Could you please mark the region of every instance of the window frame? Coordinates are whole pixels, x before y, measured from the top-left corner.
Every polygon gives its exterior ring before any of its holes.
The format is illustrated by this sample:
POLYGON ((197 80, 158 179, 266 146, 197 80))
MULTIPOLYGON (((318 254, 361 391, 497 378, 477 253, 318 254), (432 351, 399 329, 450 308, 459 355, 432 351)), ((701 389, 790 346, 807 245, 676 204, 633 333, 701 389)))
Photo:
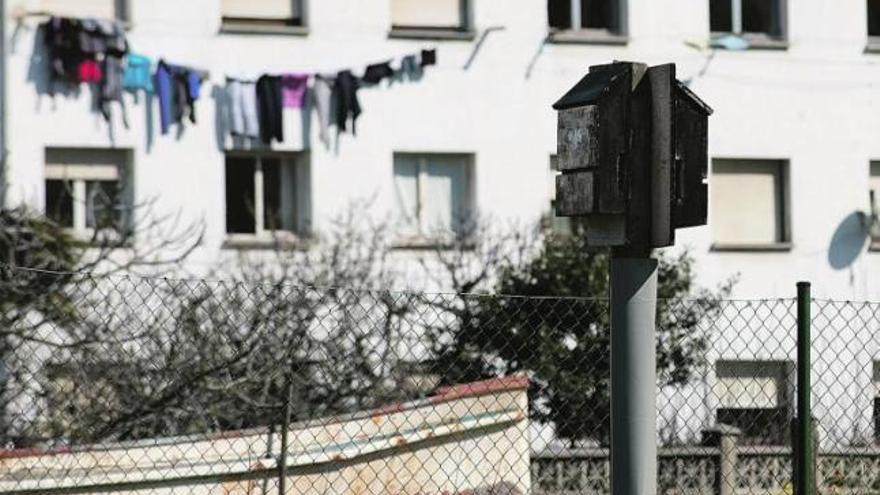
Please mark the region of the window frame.
POLYGON ((43 178, 43 213, 50 218, 47 209, 47 184, 49 180, 72 181, 71 199, 72 203, 72 226, 61 225, 76 238, 82 240, 97 241, 99 232, 115 237, 130 232, 133 226, 133 215, 135 194, 133 177, 132 150, 128 149, 106 148, 46 147, 44 151, 43 178), (120 225, 116 228, 97 228, 88 226, 87 201, 87 182, 99 182, 102 181, 117 182, 121 211, 120 225), (102 152, 119 153, 121 161, 113 165, 79 164, 64 164, 48 163, 50 153, 90 153, 98 153, 102 152), (94 168, 94 172, 66 175, 65 167, 76 167, 83 171, 94 168), (106 171, 102 173, 101 169, 116 167, 116 179, 107 179, 106 171))
POLYGON ((469 41, 475 39, 475 33, 473 25, 473 0, 457 0, 459 4, 459 26, 455 28, 425 25, 418 26, 400 25, 394 23, 394 15, 392 3, 389 1, 389 38, 439 40, 452 40, 469 41))
POLYGON ((581 9, 581 0, 557 0, 570 2, 570 28, 555 28, 549 26, 549 11, 548 16, 549 41, 556 43, 574 43, 593 44, 626 45, 628 41, 628 0, 611 0, 614 4, 612 8, 615 18, 614 27, 604 28, 582 28, 581 9))
MULTIPOLYGON (((131 16, 131 0, 112 0, 114 12, 112 19, 121 22, 126 28, 130 28, 131 16)), ((57 13, 50 10, 38 12, 48 16, 57 15, 57 13)), ((79 15, 76 17, 89 17, 86 15, 79 15)))
MULTIPOLYGON (((871 160, 869 163, 868 177, 869 183, 868 182, 869 202, 871 197, 870 192, 874 190, 874 204, 868 206, 868 211, 869 221, 876 222, 880 222, 880 219, 869 218, 871 215, 876 214, 880 215, 880 160, 871 160), (872 186, 876 179, 878 187, 876 191, 872 186)), ((869 227, 868 237, 869 243, 869 251, 874 252, 880 252, 880 236, 873 236, 869 227)), ((871 228, 875 227, 872 223, 871 228)))
MULTIPOLYGON (((430 232, 422 215, 423 195, 422 191, 426 188, 427 174, 427 160, 431 157, 452 157, 462 159, 463 175, 465 183, 463 189, 464 193, 461 208, 466 217, 472 217, 475 213, 476 206, 475 167, 475 157, 474 153, 450 152, 406 152, 393 152, 392 165, 392 188, 396 188, 396 173, 395 168, 398 157, 407 157, 417 159, 418 167, 416 201, 418 228, 418 233, 410 235, 402 234, 395 229, 395 247, 402 248, 432 248, 452 245, 456 239, 468 241, 468 229, 462 229, 465 225, 460 225, 445 235, 430 232)), ((395 199, 394 206, 394 219, 398 218, 397 204, 395 199)))
MULTIPOLYGON (((866 16, 866 21, 865 25, 866 33, 866 40, 865 53, 880 53, 880 33, 871 35, 870 30, 870 13, 869 4, 870 0, 866 0, 865 10, 866 16)), ((880 15, 879 11, 877 15, 880 15)))
POLYGON ((736 251, 749 252, 786 252, 792 249, 792 239, 790 197, 790 160, 782 158, 756 158, 726 157, 713 157, 711 161, 712 167, 710 171, 709 211, 711 218, 713 207, 713 180, 716 162, 728 161, 737 162, 749 162, 775 164, 779 167, 777 174, 778 180, 775 200, 779 209, 777 220, 780 224, 779 231, 780 238, 773 242, 768 243, 736 242, 716 242, 712 226, 714 219, 709 219, 711 244, 709 250, 719 252, 736 251))
POLYGON ((220 32, 226 34, 276 34, 305 35, 309 34, 308 0, 286 0, 298 6, 300 14, 300 23, 293 23, 294 18, 265 19, 261 18, 229 16, 225 16, 221 4, 220 13, 220 32))
POLYGON ((283 244, 298 244, 310 237, 311 223, 311 185, 308 155, 303 152, 273 152, 227 151, 224 156, 224 196, 223 200, 224 222, 224 247, 237 248, 268 248, 283 244), (228 203, 225 194, 225 182, 227 178, 225 171, 227 158, 254 159, 254 167, 253 189, 254 195, 254 233, 227 232, 228 203), (265 225, 265 192, 263 182, 262 161, 265 158, 279 159, 279 167, 292 167, 294 182, 291 192, 295 208, 294 225, 293 230, 282 229, 268 230, 265 225))
POLYGON ((731 29, 727 31, 712 31, 711 26, 711 5, 709 9, 710 38, 714 39, 719 36, 730 35, 739 36, 748 42, 748 49, 788 49, 788 0, 769 0, 774 2, 773 12, 775 16, 775 23, 778 27, 778 33, 748 32, 743 32, 742 25, 742 0, 728 0, 731 4, 731 29))

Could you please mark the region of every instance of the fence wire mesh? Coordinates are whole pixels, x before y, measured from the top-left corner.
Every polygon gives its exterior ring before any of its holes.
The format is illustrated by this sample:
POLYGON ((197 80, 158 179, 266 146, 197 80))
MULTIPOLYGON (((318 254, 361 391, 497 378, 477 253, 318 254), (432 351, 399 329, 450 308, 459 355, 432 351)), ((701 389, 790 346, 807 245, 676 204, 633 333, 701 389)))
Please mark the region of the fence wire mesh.
MULTIPOLYGON (((111 277, 2 269, 0 338, 0 493, 178 493, 555 494, 610 493, 609 306, 605 299, 407 293, 200 280, 111 277)), ((795 300, 729 301, 689 299, 659 301, 657 341, 658 491, 665 494, 791 493, 792 487, 791 436, 795 391, 795 300)), ((816 481, 819 493, 868 493, 880 490, 880 304, 818 301, 813 303, 813 401, 816 430, 816 481)))

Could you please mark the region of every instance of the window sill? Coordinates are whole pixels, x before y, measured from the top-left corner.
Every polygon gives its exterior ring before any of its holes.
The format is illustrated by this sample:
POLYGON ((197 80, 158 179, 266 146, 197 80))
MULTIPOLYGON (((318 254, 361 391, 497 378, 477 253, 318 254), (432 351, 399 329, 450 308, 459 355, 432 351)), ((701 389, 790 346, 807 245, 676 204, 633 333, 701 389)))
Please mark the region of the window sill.
POLYGON ((718 252, 788 252, 792 250, 792 244, 788 242, 780 242, 782 243, 768 244, 712 244, 709 251, 718 252))
POLYGON ((471 30, 454 30, 423 28, 401 28, 393 27, 387 36, 392 39, 438 40, 459 41, 471 41, 475 39, 476 33, 471 30))
POLYGON ((310 29, 306 26, 302 26, 275 24, 269 24, 241 21, 234 21, 224 20, 221 25, 220 34, 266 35, 308 36, 310 29))
POLYGON ((239 250, 287 250, 308 249, 308 244, 303 238, 290 233, 279 233, 274 235, 268 235, 260 236, 248 234, 227 234, 221 247, 222 249, 239 250))
POLYGON ((628 36, 603 30, 561 30, 559 31, 551 32, 548 37, 549 42, 560 44, 578 44, 623 46, 628 44, 629 40, 628 36))
MULTIPOLYGON (((783 51, 788 50, 789 46, 788 40, 781 38, 759 33, 747 33, 739 34, 724 32, 712 32, 711 37, 712 41, 719 37, 731 35, 740 37, 748 43, 748 48, 742 51, 755 50, 779 50, 783 51)), ((714 47, 718 49, 725 50, 721 47, 714 47)), ((714 46, 711 41, 709 46, 714 46)), ((727 50, 730 51, 738 51, 736 50, 727 50)))
POLYGON ((393 250, 403 251, 407 250, 412 251, 445 251, 457 249, 471 250, 475 249, 476 245, 474 241, 468 240, 459 240, 431 238, 407 238, 398 240, 391 245, 393 250))
POLYGON ((64 229, 71 236, 73 244, 79 247, 90 248, 119 249, 130 248, 133 244, 133 240, 130 234, 126 237, 124 237, 116 231, 106 231, 96 232, 92 230, 81 231, 72 229, 64 229))
POLYGON ((863 53, 876 54, 880 54, 880 37, 869 37, 866 45, 863 53))

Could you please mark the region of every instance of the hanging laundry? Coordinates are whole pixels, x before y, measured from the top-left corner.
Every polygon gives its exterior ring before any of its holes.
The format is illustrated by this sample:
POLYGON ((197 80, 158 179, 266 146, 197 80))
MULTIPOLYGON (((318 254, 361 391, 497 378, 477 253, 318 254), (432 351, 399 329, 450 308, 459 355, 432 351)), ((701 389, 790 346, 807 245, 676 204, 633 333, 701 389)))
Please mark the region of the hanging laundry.
POLYGON ((352 135, 356 134, 356 121, 361 112, 361 108, 357 96, 357 92, 360 85, 349 69, 338 72, 334 85, 332 102, 335 106, 335 122, 340 132, 347 131, 347 122, 350 116, 352 135))
POLYGON ((106 120, 110 122, 110 109, 109 104, 116 101, 120 106, 122 113, 122 118, 124 126, 128 128, 128 120, 123 98, 123 76, 125 68, 124 62, 122 58, 118 56, 107 56, 104 61, 104 78, 101 90, 101 102, 100 109, 106 120))
POLYGON ((192 123, 196 123, 195 102, 200 96, 201 77, 199 73, 187 67, 172 65, 160 60, 157 66, 155 77, 155 86, 159 101, 161 133, 166 135, 172 123, 182 123, 187 116, 192 123))
POLYGON ((330 142, 329 127, 331 123, 331 105, 335 80, 335 76, 316 75, 311 92, 313 102, 317 112, 319 121, 319 137, 325 146, 329 146, 330 142))
POLYGON ((226 88, 226 94, 228 122, 230 133, 236 136, 242 136, 250 138, 260 138, 260 132, 257 110, 257 94, 255 81, 227 77, 226 88))
POLYGON ((77 74, 76 81, 82 83, 98 83, 102 81, 104 76, 103 71, 99 63, 92 59, 84 59, 79 64, 77 68, 77 74))
POLYGON ((382 79, 393 76, 394 72, 390 65, 390 62, 382 62, 384 63, 373 64, 366 67, 364 74, 361 79, 366 83, 371 84, 378 84, 382 79))
POLYGON ((420 65, 423 67, 427 66, 436 65, 437 60, 436 57, 436 49, 422 49, 421 52, 421 60, 420 65))
POLYGON ((139 54, 129 53, 126 59, 126 63, 123 75, 123 86, 125 90, 134 91, 143 90, 148 93, 152 93, 154 90, 153 78, 151 73, 152 65, 150 58, 139 54))
POLYGON ((53 16, 45 23, 41 27, 44 40, 48 53, 50 76, 53 81, 78 82, 79 74, 79 67, 84 58, 81 46, 80 33, 82 29, 80 20, 53 16))
POLYGON ((282 97, 283 108, 302 108, 305 104, 308 87, 309 75, 301 73, 291 73, 281 75, 282 97))
POLYGON ((260 135, 263 142, 268 145, 274 139, 280 142, 284 140, 283 135, 283 116, 282 89, 281 76, 262 75, 256 82, 257 104, 260 131, 260 135))
POLYGON ((401 60, 399 66, 394 76, 396 80, 401 81, 405 80, 412 81, 417 81, 422 78, 424 71, 417 56, 413 54, 404 56, 401 60))

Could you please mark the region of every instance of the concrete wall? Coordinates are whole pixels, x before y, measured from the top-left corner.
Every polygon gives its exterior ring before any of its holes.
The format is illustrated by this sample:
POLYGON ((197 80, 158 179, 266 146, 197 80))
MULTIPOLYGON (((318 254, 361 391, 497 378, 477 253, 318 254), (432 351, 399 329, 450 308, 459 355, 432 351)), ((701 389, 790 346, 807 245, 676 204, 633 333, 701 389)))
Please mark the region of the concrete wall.
MULTIPOLYGON (((549 105, 583 75, 589 65, 614 59, 677 63, 680 79, 705 71, 691 87, 716 109, 710 123, 710 155, 718 157, 784 158, 790 160, 792 250, 788 252, 710 252, 710 229, 703 227, 680 233, 677 248, 690 247, 698 259, 700 281, 710 285, 741 272, 736 297, 792 296, 796 280, 813 279, 818 297, 880 298, 879 254, 871 253, 846 236, 832 246, 835 231, 852 212, 866 209, 869 160, 880 157, 880 106, 873 82, 880 74, 875 55, 865 54, 865 2, 788 1, 789 49, 718 53, 712 58, 684 43, 708 38, 708 2, 701 0, 628 0, 629 43, 625 46, 541 44, 547 32, 545 0, 473 1, 475 29, 504 26, 490 34, 468 70, 462 68, 475 49, 475 42, 388 39, 390 1, 358 2, 327 0, 309 2, 309 35, 300 36, 220 34, 219 0, 131 2, 130 42, 137 52, 210 70, 212 84, 221 84, 226 74, 355 68, 436 45, 440 62, 419 82, 363 90, 358 136, 342 135, 335 150, 318 145, 315 125, 311 130, 311 202, 316 230, 356 199, 371 198, 375 215, 382 218, 392 206, 392 153, 398 151, 474 152, 476 201, 481 214, 500 220, 534 221, 548 209, 548 156, 555 151, 555 115, 549 105), (850 248, 861 254, 850 264, 831 263, 850 248)), ((160 197, 161 208, 207 220, 207 246, 194 258, 194 266, 209 266, 217 259, 224 236, 224 155, 211 85, 198 105, 198 125, 188 127, 181 137, 157 135, 148 147, 144 104, 127 100, 130 130, 114 118, 113 134, 99 115, 90 112, 89 92, 70 97, 39 94, 46 80, 34 57, 36 17, 19 22, 9 19, 8 68, 9 125, 8 204, 43 205, 43 154, 46 146, 115 146, 132 149, 138 198, 160 197)), ((9 12, 26 10, 34 2, 15 0, 6 3, 9 12)), ((288 135, 298 135, 297 114, 290 112, 288 135)), ((296 137, 278 149, 302 149, 302 139, 296 137)))
MULTIPOLYGON (((527 432, 527 379, 511 377, 450 387, 429 398, 372 411, 362 411, 346 417, 311 420, 291 426, 288 453, 288 485, 298 493, 393 493, 397 494, 488 493, 526 494, 530 492, 529 447, 527 432)), ((281 450, 277 433, 273 438, 266 428, 177 438, 147 439, 129 443, 79 447, 46 452, 10 450, 0 454, 0 488, 5 493, 67 493, 74 487, 81 493, 145 493, 250 494, 263 493, 264 480, 274 487, 281 450)))

